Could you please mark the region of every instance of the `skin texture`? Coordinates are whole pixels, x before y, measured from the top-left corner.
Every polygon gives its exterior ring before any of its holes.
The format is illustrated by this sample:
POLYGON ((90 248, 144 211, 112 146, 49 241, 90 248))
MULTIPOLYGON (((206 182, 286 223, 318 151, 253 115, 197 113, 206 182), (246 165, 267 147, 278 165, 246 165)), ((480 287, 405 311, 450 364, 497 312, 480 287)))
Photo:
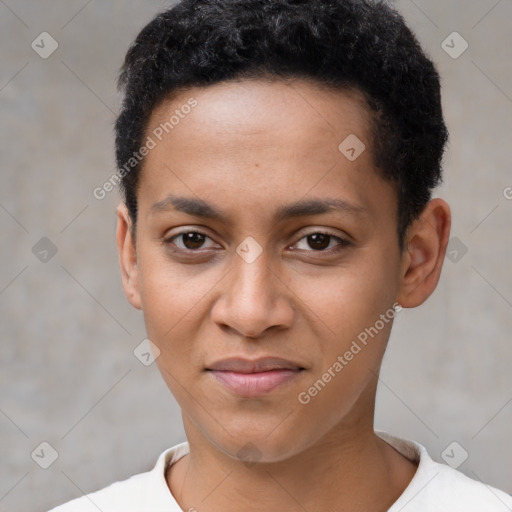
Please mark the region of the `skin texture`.
POLYGON ((450 230, 450 209, 442 199, 433 199, 407 232, 404 252, 399 249, 397 234, 397 202, 393 186, 380 177, 374 165, 368 133, 370 118, 358 91, 333 91, 309 82, 247 80, 182 91, 155 108, 148 126, 148 134, 194 96, 198 104, 146 157, 138 188, 138 216, 135 228, 124 204, 119 205, 117 238, 124 290, 132 306, 143 310, 148 336, 161 351, 156 361, 167 385, 179 403, 191 452, 168 470, 168 486, 183 510, 216 511, 289 510, 386 511, 399 496, 414 476, 415 466, 373 433, 373 421, 377 378, 392 325, 389 321, 307 405, 296 398, 327 371, 365 328, 369 328, 397 302, 407 309, 423 303, 437 286, 450 230), (305 369, 293 379, 263 396, 248 398, 233 394, 204 369, 215 361, 236 356, 251 359, 267 356, 287 358, 305 369), (340 198, 356 208, 275 221, 274 212, 279 206, 311 198, 340 198), (170 194, 203 200, 224 212, 225 220, 202 218, 168 208, 151 209, 170 194), (340 142, 354 133, 367 147, 355 161, 348 160, 338 149, 340 142), (250 235, 263 251, 249 264, 236 250, 250 235), (177 234, 189 231, 206 234, 190 243, 177 234), (333 235, 316 244, 308 235, 321 232, 333 235), (258 461, 248 465, 247 454, 258 461))

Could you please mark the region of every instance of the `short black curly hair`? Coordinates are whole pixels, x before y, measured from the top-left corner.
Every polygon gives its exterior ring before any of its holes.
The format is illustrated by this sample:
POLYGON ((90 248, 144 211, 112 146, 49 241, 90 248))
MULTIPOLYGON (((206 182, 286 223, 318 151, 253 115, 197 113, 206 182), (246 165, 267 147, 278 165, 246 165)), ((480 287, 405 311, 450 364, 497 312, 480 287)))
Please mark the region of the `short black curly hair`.
POLYGON ((375 165, 384 178, 394 183, 398 199, 397 237, 401 248, 408 225, 419 215, 430 198, 432 190, 441 180, 441 162, 448 134, 442 115, 439 74, 400 14, 384 0, 182 0, 171 8, 159 14, 143 28, 127 52, 118 81, 119 90, 124 93, 122 107, 115 124, 117 165, 120 172, 124 200, 134 224, 137 218, 137 184, 143 159, 126 172, 126 163, 142 145, 150 116, 158 104, 180 89, 197 86, 203 87, 224 81, 248 78, 305 79, 341 90, 356 89, 363 93, 372 116, 371 147, 375 165))

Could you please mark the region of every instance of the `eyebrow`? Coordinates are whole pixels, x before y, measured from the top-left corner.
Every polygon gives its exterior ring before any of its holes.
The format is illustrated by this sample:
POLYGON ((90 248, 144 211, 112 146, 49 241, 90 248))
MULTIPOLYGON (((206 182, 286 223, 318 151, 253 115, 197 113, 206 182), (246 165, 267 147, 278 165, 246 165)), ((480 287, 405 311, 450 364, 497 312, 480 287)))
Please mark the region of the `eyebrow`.
MULTIPOLYGON (((364 207, 351 203, 339 198, 314 198, 312 199, 302 200, 286 205, 278 207, 274 213, 274 222, 280 222, 292 218, 323 214, 339 211, 356 215, 361 215, 369 213, 364 207)), ((170 208, 193 216, 222 221, 229 224, 229 218, 223 211, 201 199, 173 195, 169 194, 166 198, 156 203, 151 207, 150 214, 168 210, 170 208)))

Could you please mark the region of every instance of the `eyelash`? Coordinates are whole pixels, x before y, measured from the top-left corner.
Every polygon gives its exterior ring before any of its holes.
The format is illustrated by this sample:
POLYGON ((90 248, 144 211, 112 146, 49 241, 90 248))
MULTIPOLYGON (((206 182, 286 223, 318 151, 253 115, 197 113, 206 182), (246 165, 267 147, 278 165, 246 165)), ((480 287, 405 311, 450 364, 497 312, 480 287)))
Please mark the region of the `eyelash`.
MULTIPOLYGON (((336 240, 340 243, 333 248, 317 250, 312 249, 305 251, 309 253, 317 253, 331 255, 340 251, 351 244, 349 241, 340 237, 324 231, 313 231, 302 236, 294 245, 312 235, 320 234, 336 240)), ((164 240, 164 243, 168 245, 173 245, 176 249, 176 251, 185 254, 201 253, 202 249, 184 249, 176 246, 173 241, 181 236, 189 234, 198 234, 210 239, 212 239, 205 233, 198 230, 187 230, 175 234, 171 237, 164 240)), ((300 251, 304 251, 302 248, 300 251)), ((330 245, 331 240, 329 240, 330 245)))

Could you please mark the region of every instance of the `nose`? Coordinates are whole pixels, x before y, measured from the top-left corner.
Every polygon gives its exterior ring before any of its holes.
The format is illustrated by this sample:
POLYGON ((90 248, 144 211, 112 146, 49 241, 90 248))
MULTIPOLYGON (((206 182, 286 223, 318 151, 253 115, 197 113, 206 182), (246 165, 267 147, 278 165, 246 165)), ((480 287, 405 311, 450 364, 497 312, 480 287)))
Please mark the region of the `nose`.
POLYGON ((246 260, 235 253, 232 269, 222 281, 223 287, 220 295, 214 305, 211 313, 213 321, 224 329, 228 328, 247 338, 261 338, 267 330, 288 328, 292 325, 295 311, 290 298, 293 294, 284 282, 279 273, 278 265, 271 266, 270 259, 264 251, 254 261, 246 260))

